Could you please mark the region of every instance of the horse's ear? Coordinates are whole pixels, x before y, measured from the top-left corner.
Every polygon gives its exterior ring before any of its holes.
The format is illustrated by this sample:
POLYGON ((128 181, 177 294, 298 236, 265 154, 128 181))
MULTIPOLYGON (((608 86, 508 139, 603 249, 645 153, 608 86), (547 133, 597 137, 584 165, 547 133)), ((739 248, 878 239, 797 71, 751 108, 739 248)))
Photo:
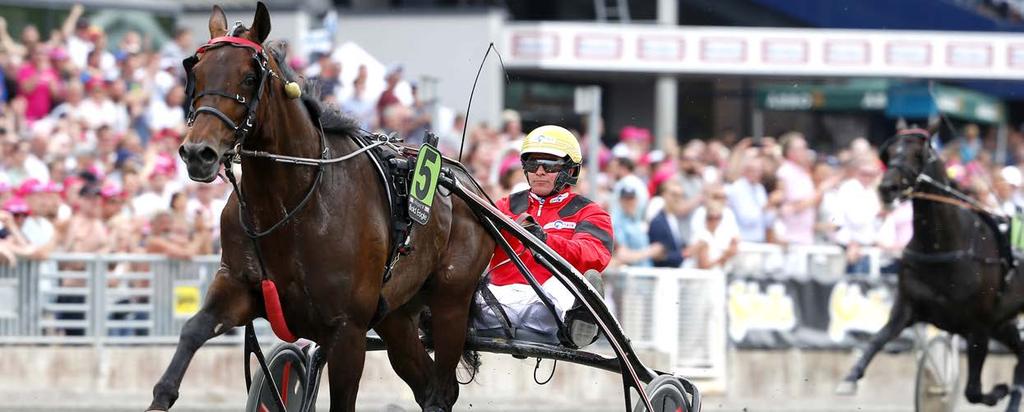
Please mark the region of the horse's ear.
POLYGON ((211 38, 221 37, 227 35, 227 19, 225 13, 219 5, 214 5, 211 14, 209 21, 209 29, 211 38))
POLYGON ((262 44, 268 36, 271 30, 271 25, 269 12, 264 3, 258 1, 255 17, 250 29, 250 34, 253 40, 257 43, 262 44))

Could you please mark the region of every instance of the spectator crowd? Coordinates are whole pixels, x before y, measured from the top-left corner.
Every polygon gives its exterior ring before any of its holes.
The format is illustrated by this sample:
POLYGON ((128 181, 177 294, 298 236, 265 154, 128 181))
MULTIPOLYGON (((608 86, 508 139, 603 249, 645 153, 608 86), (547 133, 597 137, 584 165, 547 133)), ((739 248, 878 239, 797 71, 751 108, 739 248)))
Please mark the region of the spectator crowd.
MULTIPOLYGON (((231 189, 226 183, 200 184, 190 182, 176 151, 186 130, 183 61, 198 46, 190 31, 178 28, 170 42, 157 49, 138 33, 127 31, 116 44, 109 44, 104 30, 88 22, 81 6, 75 6, 61 28, 44 36, 30 24, 14 39, 0 16, 0 262, 12 265, 21 259, 44 259, 52 252, 123 253, 156 253, 177 259, 218 252, 220 215, 231 189)), ((832 155, 812 151, 805 135, 792 131, 776 137, 738 139, 731 131, 707 140, 655 139, 646 127, 627 126, 616 131, 611 148, 599 143, 599 168, 585 168, 578 190, 593 197, 611 211, 616 239, 612 266, 694 267, 727 269, 741 242, 791 244, 839 244, 845 249, 850 273, 865 272, 864 246, 899 251, 912 236, 910 205, 882 206, 876 193, 882 170, 876 148, 860 137, 832 155), (589 173, 597 173, 597 187, 590 188, 589 173)), ((364 129, 398 133, 410 144, 419 144, 433 128, 430 104, 421 97, 416 83, 405 80, 400 64, 387 67, 384 91, 376 97, 365 93, 369 75, 365 66, 349 68, 325 55, 310 57, 308 64, 297 56, 286 63, 320 88, 324 103, 335 106, 358 120, 364 129), (354 82, 341 84, 342 70, 356 70, 354 82)), ((516 112, 506 109, 497 128, 485 123, 468 126, 464 115, 457 115, 438 145, 446 156, 461 158, 493 199, 527 188, 517 152, 524 136, 522 120, 516 112)), ((964 125, 957 138, 940 148, 953 179, 990 207, 1014 214, 1024 203, 1021 170, 1014 159, 1024 159, 1021 135, 1010 133, 1010 159, 993 159, 995 136, 973 125, 964 125)), ((605 131, 578 130, 584 152, 605 131)))

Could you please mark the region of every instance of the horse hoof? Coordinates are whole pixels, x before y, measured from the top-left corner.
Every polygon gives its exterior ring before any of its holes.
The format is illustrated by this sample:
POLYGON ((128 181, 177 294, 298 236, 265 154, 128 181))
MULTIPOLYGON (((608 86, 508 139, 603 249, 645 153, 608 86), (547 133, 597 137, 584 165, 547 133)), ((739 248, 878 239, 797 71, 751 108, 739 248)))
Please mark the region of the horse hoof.
POLYGON ((1007 384, 999 384, 994 386, 992 391, 987 395, 984 403, 988 406, 993 406, 1009 394, 1009 388, 1007 384))
POLYGON ((837 385, 835 389, 835 394, 842 396, 851 396, 857 394, 857 385, 856 381, 846 381, 844 380, 837 385))

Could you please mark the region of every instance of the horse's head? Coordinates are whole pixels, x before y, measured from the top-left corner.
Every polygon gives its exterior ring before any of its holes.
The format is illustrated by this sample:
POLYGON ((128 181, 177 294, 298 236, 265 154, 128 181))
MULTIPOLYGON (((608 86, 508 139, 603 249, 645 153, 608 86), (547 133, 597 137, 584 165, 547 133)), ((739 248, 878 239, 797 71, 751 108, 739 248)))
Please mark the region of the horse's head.
POLYGON ((235 146, 242 144, 256 127, 261 98, 273 87, 280 71, 274 59, 268 57, 261 45, 271 30, 269 11, 263 3, 259 1, 251 29, 237 24, 230 32, 226 17, 220 6, 214 6, 209 21, 210 41, 200 47, 193 56, 184 61, 184 68, 187 74, 186 94, 189 101, 188 130, 179 151, 191 179, 203 182, 214 180, 222 162, 235 146))
POLYGON ((900 132, 883 143, 879 151, 880 157, 886 168, 879 186, 879 194, 883 203, 887 205, 904 198, 914 189, 920 176, 926 172, 925 167, 937 157, 929 142, 929 132, 921 129, 909 129, 900 132))

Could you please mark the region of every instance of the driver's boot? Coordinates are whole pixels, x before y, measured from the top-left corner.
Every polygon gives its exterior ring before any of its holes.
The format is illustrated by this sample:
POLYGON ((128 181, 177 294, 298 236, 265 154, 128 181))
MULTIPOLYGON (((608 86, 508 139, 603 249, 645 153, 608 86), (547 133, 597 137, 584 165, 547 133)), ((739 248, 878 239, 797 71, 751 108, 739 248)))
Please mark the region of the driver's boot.
MULTIPOLYGON (((573 344, 578 348, 582 348, 596 341, 599 329, 592 313, 577 299, 572 308, 567 311, 565 315, 565 324, 569 331, 570 338, 573 344)), ((583 276, 591 285, 596 290, 599 297, 603 298, 604 294, 603 281, 601 274, 594 270, 588 270, 583 276)))

